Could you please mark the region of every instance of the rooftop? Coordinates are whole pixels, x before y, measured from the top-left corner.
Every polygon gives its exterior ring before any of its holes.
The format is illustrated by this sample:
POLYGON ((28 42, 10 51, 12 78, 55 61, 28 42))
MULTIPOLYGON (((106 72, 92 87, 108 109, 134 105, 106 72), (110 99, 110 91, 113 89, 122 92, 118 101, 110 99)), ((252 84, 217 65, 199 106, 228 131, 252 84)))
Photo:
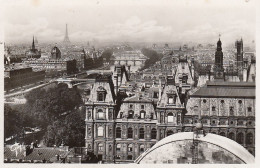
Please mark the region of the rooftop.
POLYGON ((204 87, 199 88, 195 93, 191 94, 191 97, 213 97, 240 98, 255 98, 255 83, 251 82, 207 82, 206 86, 204 87))

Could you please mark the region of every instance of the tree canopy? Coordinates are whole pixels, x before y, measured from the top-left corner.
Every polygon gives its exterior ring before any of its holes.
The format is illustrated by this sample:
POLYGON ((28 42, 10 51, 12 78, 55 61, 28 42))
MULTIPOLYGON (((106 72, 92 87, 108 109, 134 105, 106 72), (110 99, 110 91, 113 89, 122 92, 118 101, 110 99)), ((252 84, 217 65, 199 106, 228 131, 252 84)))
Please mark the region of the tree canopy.
POLYGON ((70 111, 74 110, 74 108, 80 106, 78 105, 82 104, 82 100, 79 91, 75 88, 69 89, 66 84, 59 84, 59 85, 53 88, 48 89, 47 91, 43 89, 38 90, 34 90, 29 93, 25 97, 27 100, 24 110, 25 115, 29 115, 35 119, 31 122, 34 124, 39 126, 39 124, 43 127, 45 127, 51 123, 57 118, 64 113, 70 111))
POLYGON ((4 107, 4 137, 6 138, 19 133, 22 129, 22 123, 21 118, 18 111, 17 110, 13 110, 9 105, 5 104, 4 107))
POLYGON ((85 140, 84 142, 85 132, 85 120, 84 122, 85 116, 85 111, 83 110, 74 110, 74 111, 65 116, 60 118, 47 127, 47 130, 44 136, 44 143, 48 146, 54 146, 52 145, 60 146, 63 142, 66 146, 73 147, 79 147, 84 146, 85 140))

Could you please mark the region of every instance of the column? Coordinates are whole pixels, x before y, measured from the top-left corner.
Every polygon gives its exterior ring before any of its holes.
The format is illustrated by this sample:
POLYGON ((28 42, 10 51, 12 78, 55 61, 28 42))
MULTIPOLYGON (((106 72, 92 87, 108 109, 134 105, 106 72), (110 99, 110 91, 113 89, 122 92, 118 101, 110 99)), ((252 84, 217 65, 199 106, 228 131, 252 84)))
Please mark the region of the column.
POLYGON ((98 136, 96 135, 97 129, 96 124, 94 124, 94 128, 93 133, 94 131, 94 137, 92 138, 96 138, 98 136))
POLYGON ((108 120, 109 119, 108 115, 109 111, 108 106, 105 111, 106 111, 105 117, 106 116, 105 120, 108 120))

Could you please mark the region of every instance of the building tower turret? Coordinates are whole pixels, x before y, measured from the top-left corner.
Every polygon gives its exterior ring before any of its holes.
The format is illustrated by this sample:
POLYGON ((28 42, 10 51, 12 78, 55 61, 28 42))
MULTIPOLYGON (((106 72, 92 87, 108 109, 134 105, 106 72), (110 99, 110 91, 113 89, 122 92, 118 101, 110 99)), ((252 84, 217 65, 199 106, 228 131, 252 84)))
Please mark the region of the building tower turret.
POLYGON ((70 42, 68 35, 68 31, 67 24, 66 25, 66 30, 64 40, 63 42, 66 44, 69 44, 70 42))
POLYGON ((219 36, 219 41, 217 43, 217 48, 215 54, 215 65, 216 69, 221 70, 223 69, 223 56, 222 47, 222 43, 220 39, 220 34, 219 36))

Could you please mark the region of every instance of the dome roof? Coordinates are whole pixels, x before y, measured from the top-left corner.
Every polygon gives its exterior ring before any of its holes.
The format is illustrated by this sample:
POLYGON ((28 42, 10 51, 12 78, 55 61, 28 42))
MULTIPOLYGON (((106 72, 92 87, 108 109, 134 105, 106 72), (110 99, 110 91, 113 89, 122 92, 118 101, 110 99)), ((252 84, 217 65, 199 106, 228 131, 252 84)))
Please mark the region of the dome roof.
MULTIPOLYGON (((232 140, 222 136, 208 133, 206 136, 201 136, 197 139, 199 143, 198 144, 198 163, 223 163, 227 164, 234 163, 232 164, 243 163, 254 163, 254 156, 247 151, 244 147, 232 140)), ((142 154, 136 159, 135 163, 141 164, 146 163, 161 163, 191 163, 192 157, 192 149, 191 149, 193 142, 193 138, 194 132, 182 132, 180 133, 174 134, 163 139, 157 143, 150 149, 149 149, 142 154)))
POLYGON ((53 47, 53 49, 51 51, 52 54, 56 53, 57 54, 61 53, 59 48, 57 46, 53 47))

